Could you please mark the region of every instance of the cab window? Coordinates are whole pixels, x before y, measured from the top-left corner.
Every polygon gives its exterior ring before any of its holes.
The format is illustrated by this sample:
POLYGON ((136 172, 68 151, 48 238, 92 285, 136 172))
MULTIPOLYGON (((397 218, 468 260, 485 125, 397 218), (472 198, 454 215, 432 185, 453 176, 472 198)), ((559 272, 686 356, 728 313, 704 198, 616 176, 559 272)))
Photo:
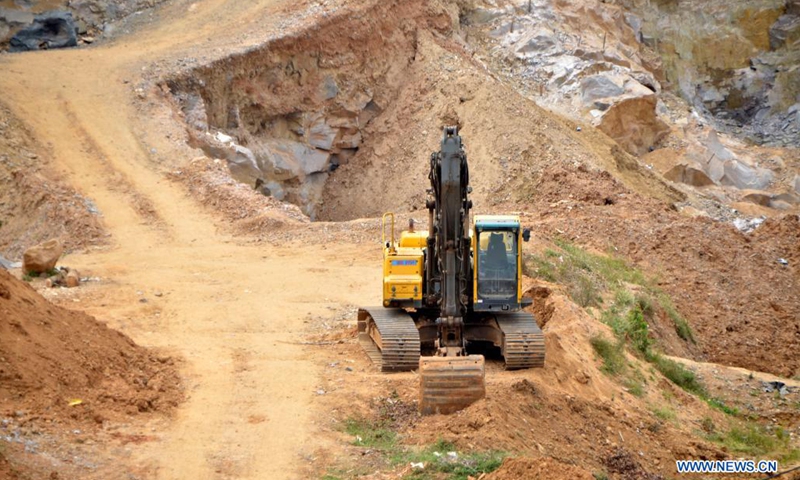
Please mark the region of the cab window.
POLYGON ((516 249, 516 236, 514 231, 480 231, 478 241, 478 293, 480 297, 497 298, 506 298, 516 294, 517 287, 516 282, 517 262, 516 249))

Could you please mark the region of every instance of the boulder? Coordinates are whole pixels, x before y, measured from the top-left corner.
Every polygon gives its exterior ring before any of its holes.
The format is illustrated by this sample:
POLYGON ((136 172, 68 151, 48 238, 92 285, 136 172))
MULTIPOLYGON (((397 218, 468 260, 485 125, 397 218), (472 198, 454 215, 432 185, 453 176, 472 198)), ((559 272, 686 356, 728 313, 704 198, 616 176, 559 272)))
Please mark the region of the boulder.
POLYGON ((553 31, 546 28, 540 27, 525 32, 524 36, 517 42, 516 54, 520 58, 541 54, 550 50, 556 46, 558 42, 553 31))
POLYGON ((684 164, 678 164, 673 167, 664 173, 665 178, 672 181, 698 187, 702 187, 714 185, 714 182, 701 170, 692 166, 684 164))
POLYGON ((71 13, 60 11, 51 11, 36 16, 32 24, 16 33, 9 42, 9 52, 16 52, 31 51, 35 50, 72 47, 77 46, 77 39, 76 26, 71 13))
POLYGON ((773 195, 768 192, 750 189, 742 191, 742 200, 748 202, 767 207, 769 207, 773 199, 773 195))
POLYGON ((319 115, 312 120, 308 129, 308 143, 314 147, 330 151, 337 136, 337 130, 331 127, 323 116, 319 115))
POLYGON ((2 256, 0 254, 0 268, 7 270, 11 268, 13 268, 13 263, 2 256))
POLYGON ((792 14, 786 14, 779 17, 777 21, 769 28, 769 36, 770 48, 774 50, 791 45, 800 38, 800 16, 792 14))
POLYGON ((361 132, 357 130, 348 132, 344 130, 340 130, 340 134, 335 143, 336 149, 357 149, 362 141, 362 137, 361 132))
POLYGON ((0 43, 8 42, 13 35, 15 33, 21 28, 26 26, 32 23, 34 19, 34 14, 28 12, 12 9, 0 7, 0 43))
POLYGON ((800 195, 794 192, 790 191, 785 193, 778 194, 773 196, 773 202, 779 202, 777 201, 783 202, 792 206, 800 204, 800 195))
POLYGON ((34 273, 42 273, 53 269, 58 261, 64 250, 61 242, 55 239, 51 239, 41 244, 31 247, 24 252, 23 259, 23 271, 34 273))
POLYGON ((338 95, 339 89, 337 84, 334 78, 330 76, 326 76, 323 80, 319 87, 318 93, 321 100, 330 100, 338 95))
POLYGON ((610 106, 608 110, 600 117, 597 127, 619 143, 622 148, 634 155, 641 155, 646 153, 659 141, 669 133, 669 127, 657 117, 655 109, 657 101, 655 94, 646 96, 626 98, 610 106))
POLYGON ((723 163, 724 172, 719 181, 722 185, 733 186, 740 189, 748 189, 763 190, 773 181, 773 172, 767 169, 756 167, 752 167, 737 160, 730 160, 723 163))
POLYGON ((232 176, 248 184, 252 183, 255 179, 261 177, 262 173, 258 166, 255 156, 251 150, 240 145, 231 144, 232 151, 226 157, 227 163, 232 176))
POLYGON ((299 177, 301 180, 314 173, 327 172, 329 168, 330 153, 313 148, 306 144, 290 140, 269 140, 266 144, 269 149, 270 154, 262 158, 274 172, 277 176, 286 178, 299 177))
POLYGON ((617 97, 625 92, 624 88, 612 79, 604 75, 592 75, 581 80, 581 89, 582 99, 584 103, 588 104, 600 98, 617 97))

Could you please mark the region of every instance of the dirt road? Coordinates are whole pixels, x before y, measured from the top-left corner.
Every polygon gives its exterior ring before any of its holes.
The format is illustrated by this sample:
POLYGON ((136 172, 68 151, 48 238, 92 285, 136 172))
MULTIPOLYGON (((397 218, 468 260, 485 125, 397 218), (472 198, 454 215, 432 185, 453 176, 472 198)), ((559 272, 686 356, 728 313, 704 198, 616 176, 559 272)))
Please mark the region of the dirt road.
POLYGON ((104 47, 65 51, 50 51, 2 57, 0 81, 4 101, 51 150, 54 164, 66 181, 96 202, 115 246, 103 252, 68 256, 63 262, 105 279, 102 304, 95 313, 132 336, 139 344, 162 347, 184 358, 187 398, 168 430, 158 440, 138 448, 132 461, 158 478, 300 478, 304 456, 310 456, 319 445, 314 436, 314 397, 319 374, 302 347, 305 317, 327 314, 332 305, 364 302, 354 292, 374 290, 379 272, 363 256, 343 248, 321 249, 317 247, 279 248, 249 245, 218 232, 211 215, 186 196, 186 190, 162 176, 168 166, 155 163, 176 150, 151 124, 141 121, 131 86, 143 68, 164 55, 175 57, 203 52, 192 46, 229 33, 232 25, 256 25, 255 19, 271 15, 281 1, 235 2, 213 0, 173 4, 140 34, 125 36, 104 47))

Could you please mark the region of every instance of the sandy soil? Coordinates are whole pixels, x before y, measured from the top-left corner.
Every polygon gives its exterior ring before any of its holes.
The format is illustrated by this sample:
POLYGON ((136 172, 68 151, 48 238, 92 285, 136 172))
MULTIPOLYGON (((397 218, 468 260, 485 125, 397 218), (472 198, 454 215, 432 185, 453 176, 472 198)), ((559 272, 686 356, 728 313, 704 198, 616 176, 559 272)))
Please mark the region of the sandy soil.
POLYGON ((245 17, 256 19, 274 15, 281 2, 270 1, 239 3, 213 1, 191 4, 178 2, 163 12, 164 19, 134 40, 94 49, 43 52, 32 55, 3 57, 2 91, 14 114, 23 120, 52 153, 52 168, 79 191, 91 193, 115 245, 103 253, 70 255, 62 261, 87 274, 109 280, 98 286, 97 296, 85 306, 144 345, 161 347, 187 360, 183 371, 188 399, 170 428, 136 450, 132 464, 158 478, 302 478, 303 452, 311 453, 315 415, 312 403, 317 376, 316 367, 306 359, 302 344, 305 317, 325 312, 330 305, 362 301, 369 284, 379 281, 368 258, 345 247, 322 249, 318 247, 277 248, 238 242, 217 230, 207 212, 186 196, 186 191, 160 175, 158 161, 151 148, 168 157, 171 147, 162 144, 146 145, 135 131, 143 126, 126 80, 133 78, 155 57, 166 52, 179 57, 181 46, 224 33, 245 17), (329 292, 315 287, 328 284, 337 286, 329 292))

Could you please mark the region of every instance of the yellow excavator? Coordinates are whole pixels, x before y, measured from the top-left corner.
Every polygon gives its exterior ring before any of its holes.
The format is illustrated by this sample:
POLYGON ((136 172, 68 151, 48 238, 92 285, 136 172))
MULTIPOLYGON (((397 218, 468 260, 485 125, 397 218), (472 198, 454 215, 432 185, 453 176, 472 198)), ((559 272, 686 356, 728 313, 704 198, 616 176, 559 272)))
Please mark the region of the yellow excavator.
POLYGON ((429 179, 431 183, 426 204, 429 214, 429 231, 415 231, 413 223, 396 238, 394 215, 389 213, 383 215, 383 306, 360 308, 358 312, 359 341, 372 360, 384 372, 419 370, 421 381, 420 411, 424 414, 445 414, 460 410, 485 396, 485 360, 479 353, 498 348, 504 359, 506 369, 520 369, 544 366, 545 355, 544 336, 530 313, 522 310, 533 302, 521 294, 521 243, 530 239, 530 231, 522 228, 518 215, 476 215, 470 226, 471 202, 467 159, 457 127, 444 127, 440 151, 431 154, 429 179), (390 230, 388 238, 386 232, 387 222, 390 230))

